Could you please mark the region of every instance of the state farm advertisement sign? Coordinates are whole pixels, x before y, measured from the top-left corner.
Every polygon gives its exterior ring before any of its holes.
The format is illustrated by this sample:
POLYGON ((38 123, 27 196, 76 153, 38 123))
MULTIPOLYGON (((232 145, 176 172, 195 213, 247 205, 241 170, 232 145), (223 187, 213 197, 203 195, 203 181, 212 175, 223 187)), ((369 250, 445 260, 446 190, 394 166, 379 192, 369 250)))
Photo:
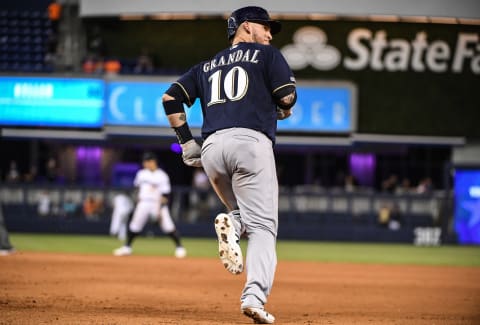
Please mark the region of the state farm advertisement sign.
POLYGON ((316 26, 305 26, 297 29, 293 34, 291 43, 284 46, 280 49, 293 70, 300 70, 310 67, 317 70, 326 71, 334 69, 340 66, 349 71, 356 71, 367 70, 391 72, 401 72, 405 71, 443 73, 463 73, 480 74, 480 34, 475 32, 456 32, 454 41, 431 35, 425 30, 419 30, 403 37, 393 36, 385 29, 377 29, 361 27, 351 29, 345 37, 344 44, 337 44, 329 43, 329 36, 325 30, 316 26), (347 48, 342 52, 338 47, 347 48))

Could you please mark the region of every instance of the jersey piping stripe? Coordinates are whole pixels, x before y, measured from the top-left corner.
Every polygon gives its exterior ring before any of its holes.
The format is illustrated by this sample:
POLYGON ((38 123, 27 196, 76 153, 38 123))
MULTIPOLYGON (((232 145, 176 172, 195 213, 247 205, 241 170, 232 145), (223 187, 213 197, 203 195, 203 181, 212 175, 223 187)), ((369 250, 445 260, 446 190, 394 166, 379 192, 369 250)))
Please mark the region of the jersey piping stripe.
POLYGON ((186 103, 188 106, 189 107, 193 104, 190 101, 190 97, 186 90, 185 89, 180 83, 176 82, 173 83, 176 84, 181 88, 184 93, 186 97, 187 103, 186 103))
POLYGON ((273 90, 272 94, 285 87, 292 86, 296 87, 295 86, 295 84, 293 83, 290 83, 286 84, 276 88, 277 89, 273 90))

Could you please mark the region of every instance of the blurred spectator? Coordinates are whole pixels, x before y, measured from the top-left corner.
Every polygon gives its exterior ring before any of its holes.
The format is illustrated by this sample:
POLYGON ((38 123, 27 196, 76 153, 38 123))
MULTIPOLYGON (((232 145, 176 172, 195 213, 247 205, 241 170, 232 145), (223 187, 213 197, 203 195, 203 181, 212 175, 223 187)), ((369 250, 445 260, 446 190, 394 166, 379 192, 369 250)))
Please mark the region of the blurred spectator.
POLYGON ((58 27, 59 21, 61 17, 62 6, 61 5, 57 0, 53 0, 48 6, 47 9, 48 13, 48 17, 51 22, 52 29, 56 34, 58 31, 58 27))
POLYGON ((358 183, 353 175, 349 174, 345 176, 344 186, 344 190, 347 192, 353 192, 357 189, 358 183))
POLYGON ((18 170, 16 161, 15 160, 11 160, 10 162, 10 166, 6 176, 6 182, 13 183, 18 182, 20 179, 20 175, 18 170))
POLYGON ((65 218, 66 217, 74 216, 77 210, 77 204, 70 198, 69 198, 65 200, 62 207, 62 214, 65 218))
POLYGON ((39 194, 38 198, 38 202, 37 211, 38 215, 44 217, 49 215, 50 213, 50 208, 51 203, 49 194, 47 191, 43 191, 39 194))
POLYGON ((105 63, 104 58, 107 53, 104 40, 103 39, 99 25, 95 25, 92 29, 87 32, 87 54, 82 64, 82 72, 89 74, 102 74, 105 70, 105 63))
POLYGON ((100 75, 104 73, 105 71, 105 62, 103 57, 98 57, 95 62, 95 66, 94 73, 98 75, 100 75))
POLYGON ((37 167, 33 165, 30 168, 29 172, 24 175, 24 181, 28 183, 32 183, 36 181, 37 175, 37 167))
POLYGON ((406 177, 402 179, 401 185, 396 188, 395 193, 399 195, 406 194, 410 193, 412 190, 411 183, 409 178, 406 177))
POLYGON ((62 5, 55 0, 48 5, 47 9, 48 17, 52 28, 47 30, 48 34, 47 33, 46 48, 44 62, 45 66, 54 71, 57 65, 57 52, 58 38, 59 36, 58 31, 58 27, 61 16, 62 5))
POLYGON ((397 202, 393 202, 391 206, 390 216, 390 220, 388 226, 389 229, 394 231, 398 230, 402 227, 403 223, 403 221, 401 213, 400 208, 397 202))
POLYGON ((389 205, 383 204, 380 208, 378 212, 378 216, 377 221, 379 226, 386 227, 388 224, 390 217, 390 210, 388 206, 389 205))
POLYGON ((134 73, 139 74, 146 73, 148 74, 153 73, 154 70, 153 61, 151 57, 147 48, 143 48, 137 60, 136 64, 134 68, 134 73))
MULTIPOLYGON (((106 61, 105 63, 102 57, 97 57, 91 54, 87 55, 87 56, 83 62, 82 67, 83 72, 89 74, 103 74, 105 70, 106 66, 106 61)), ((110 63, 108 67, 108 68, 112 70, 116 70, 117 68, 115 67, 116 63, 110 63)), ((118 61, 118 65, 120 64, 118 61)), ((119 71, 119 66, 118 68, 119 71)))
POLYGON ((45 175, 48 182, 53 182, 57 181, 58 177, 58 170, 56 160, 52 157, 47 160, 45 171, 45 175))
POLYGON ((421 194, 425 194, 429 193, 433 190, 433 186, 431 178, 427 177, 424 177, 419 183, 416 189, 416 193, 421 194))
MULTIPOLYGON (((105 71, 105 67, 106 63, 103 58, 104 57, 97 57, 93 55, 88 55, 82 64, 82 71, 87 74, 91 74, 102 75, 105 71)), ((109 68, 113 68, 113 64, 111 67, 109 64, 109 68)))
POLYGON ((106 60, 104 64, 104 70, 106 75, 109 76, 117 76, 121 69, 121 65, 119 61, 116 59, 112 58, 107 60, 106 60))
POLYGON ((85 200, 83 204, 83 211, 85 216, 87 220, 97 220, 101 211, 102 207, 102 203, 101 200, 99 200, 93 197, 93 195, 88 195, 85 200))
POLYGON ((93 74, 95 70, 96 64, 93 55, 88 55, 83 62, 82 67, 83 72, 87 74, 93 74))
POLYGON ((400 208, 397 203, 393 202, 385 202, 380 208, 377 221, 379 226, 395 231, 401 228, 403 222, 401 214, 400 208))
POLYGON ((382 191, 385 192, 393 193, 395 192, 398 185, 398 176, 395 174, 391 174, 389 177, 382 182, 382 191))

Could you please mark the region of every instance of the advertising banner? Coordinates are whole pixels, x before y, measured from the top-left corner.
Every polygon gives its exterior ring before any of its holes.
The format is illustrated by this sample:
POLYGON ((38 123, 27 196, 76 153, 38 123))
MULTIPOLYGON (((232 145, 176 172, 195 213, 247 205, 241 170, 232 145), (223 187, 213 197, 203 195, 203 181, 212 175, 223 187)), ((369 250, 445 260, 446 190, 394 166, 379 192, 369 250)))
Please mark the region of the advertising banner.
MULTIPOLYGON (((333 82, 331 83, 311 83, 304 85, 298 84, 298 101, 293 108, 294 114, 288 119, 278 122, 278 130, 288 132, 300 132, 319 133, 323 132, 346 133, 353 132, 356 126, 355 87, 350 83, 333 82)), ((110 125, 162 127, 170 127, 162 105, 162 94, 170 87, 171 82, 147 82, 113 81, 108 83, 107 92, 105 124, 110 125)), ((201 127, 203 119, 200 104, 198 99, 191 108, 186 108, 188 122, 191 127, 201 127)))
POLYGON ((454 185, 455 213, 454 211, 455 223, 455 230, 458 236, 459 243, 464 244, 480 244, 480 168, 456 168, 455 172, 454 185))
POLYGON ((103 126, 104 92, 104 80, 94 79, 58 78, 33 77, 0 77, 0 125, 7 126, 61 127, 98 128, 103 126))

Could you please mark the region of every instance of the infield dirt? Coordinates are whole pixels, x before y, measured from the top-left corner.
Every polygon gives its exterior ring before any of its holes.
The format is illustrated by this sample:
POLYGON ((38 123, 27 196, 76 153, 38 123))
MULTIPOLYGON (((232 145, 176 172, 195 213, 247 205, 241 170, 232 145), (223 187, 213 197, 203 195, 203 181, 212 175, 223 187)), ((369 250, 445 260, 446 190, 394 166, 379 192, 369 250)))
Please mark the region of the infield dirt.
MULTIPOLYGON (((139 256, 121 257, 90 255, 19 252, 10 256, 0 257, 0 324, 220 324, 252 324, 251 320, 240 314, 239 299, 246 275, 233 276, 226 271, 217 259, 188 258, 180 260, 170 257, 149 257, 139 256)), ((266 309, 277 317, 277 324, 429 324, 480 324, 480 268, 460 267, 316 263, 279 261, 275 283, 266 309)))

